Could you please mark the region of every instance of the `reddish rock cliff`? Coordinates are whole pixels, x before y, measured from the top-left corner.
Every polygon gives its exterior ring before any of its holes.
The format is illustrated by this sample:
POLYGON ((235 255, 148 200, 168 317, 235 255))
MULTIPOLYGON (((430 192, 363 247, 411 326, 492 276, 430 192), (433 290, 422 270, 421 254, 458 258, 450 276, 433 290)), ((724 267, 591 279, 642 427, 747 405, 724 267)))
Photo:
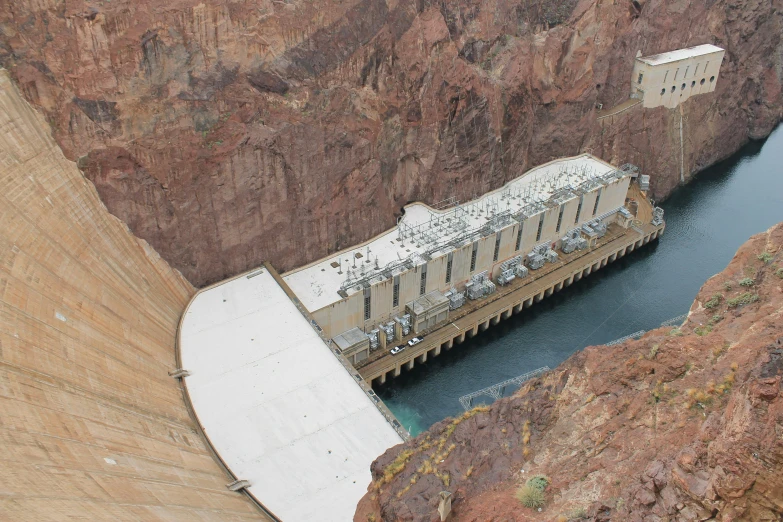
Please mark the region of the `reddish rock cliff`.
POLYGON ((574 355, 556 369, 522 388, 515 396, 440 423, 413 440, 386 452, 372 466, 374 479, 357 512, 355 521, 435 520, 439 492, 446 490, 453 492, 454 521, 617 520, 627 521, 780 520, 783 515, 783 389, 783 227, 782 223, 745 243, 725 271, 707 281, 694 302, 688 320, 680 329, 661 328, 620 346, 594 346, 574 355), (540 512, 524 506, 514 497, 519 487, 535 474, 547 475, 551 482, 545 493, 546 506, 540 512))
POLYGON ((230 0, 17 1, 0 6, 0 63, 10 70, 27 99, 43 110, 65 155, 79 162, 109 208, 196 285, 218 280, 268 260, 283 271, 367 238, 392 225, 402 205, 411 200, 437 201, 452 196, 464 201, 552 158, 587 151, 613 162, 635 162, 651 175, 656 196, 666 195, 681 179, 731 153, 750 138, 765 136, 781 118, 783 71, 781 0, 572 0, 432 2, 428 0, 268 1, 230 0), (597 121, 596 103, 609 107, 627 99, 633 58, 638 49, 647 54, 708 42, 728 49, 716 92, 689 100, 680 111, 633 109, 613 119, 597 121))

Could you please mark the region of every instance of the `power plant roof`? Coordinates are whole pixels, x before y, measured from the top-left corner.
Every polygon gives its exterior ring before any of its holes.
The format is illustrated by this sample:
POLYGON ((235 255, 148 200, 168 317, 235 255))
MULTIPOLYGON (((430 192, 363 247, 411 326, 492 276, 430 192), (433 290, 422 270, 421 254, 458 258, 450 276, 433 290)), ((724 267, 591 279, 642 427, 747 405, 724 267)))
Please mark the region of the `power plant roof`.
POLYGON ((432 251, 433 247, 458 236, 466 230, 472 230, 491 222, 492 217, 507 211, 518 212, 542 204, 531 216, 544 211, 543 202, 564 189, 577 187, 616 170, 614 166, 586 153, 576 157, 559 159, 534 168, 503 186, 472 201, 449 209, 437 210, 419 202, 407 205, 397 226, 365 243, 287 273, 282 277, 308 310, 313 312, 341 300, 340 290, 348 278, 357 279, 384 272, 389 267, 410 258, 413 264, 422 264, 426 260, 416 257, 432 251))
POLYGON ((181 364, 191 373, 186 380, 189 396, 204 431, 221 458, 238 478, 250 482, 249 491, 276 516, 285 521, 310 520, 343 522, 352 519, 357 505, 371 481, 370 465, 376 457, 402 440, 363 389, 321 339, 267 268, 258 272, 238 277, 202 291, 193 299, 183 318, 180 337, 181 364))
POLYGON ((645 57, 638 57, 637 59, 650 65, 658 65, 678 61, 697 56, 725 51, 721 48, 710 44, 704 44, 696 46, 662 53, 645 57))

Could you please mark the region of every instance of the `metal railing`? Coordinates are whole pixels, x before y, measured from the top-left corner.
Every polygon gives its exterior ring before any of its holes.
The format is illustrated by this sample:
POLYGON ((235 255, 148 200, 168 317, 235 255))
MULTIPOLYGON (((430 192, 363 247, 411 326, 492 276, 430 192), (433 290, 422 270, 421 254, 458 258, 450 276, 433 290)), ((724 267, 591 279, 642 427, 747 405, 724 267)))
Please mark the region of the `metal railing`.
POLYGON ((466 411, 472 407, 474 398, 481 396, 489 396, 496 400, 500 398, 504 395, 507 386, 519 387, 524 382, 533 378, 537 377, 550 370, 546 365, 544 367, 531 371, 519 376, 497 383, 493 385, 460 397, 459 400, 461 404, 466 411))

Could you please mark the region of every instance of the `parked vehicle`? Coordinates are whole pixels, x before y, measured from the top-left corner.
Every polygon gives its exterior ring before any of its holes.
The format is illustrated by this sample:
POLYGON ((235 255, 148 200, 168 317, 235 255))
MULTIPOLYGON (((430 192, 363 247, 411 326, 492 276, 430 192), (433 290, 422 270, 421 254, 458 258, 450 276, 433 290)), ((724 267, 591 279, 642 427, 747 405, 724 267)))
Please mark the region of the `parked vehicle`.
POLYGON ((395 355, 399 353, 405 349, 407 347, 404 345, 400 345, 391 349, 390 352, 393 355, 395 355))
POLYGON ((409 346, 413 346, 423 341, 424 336, 418 336, 409 340, 408 343, 409 346))

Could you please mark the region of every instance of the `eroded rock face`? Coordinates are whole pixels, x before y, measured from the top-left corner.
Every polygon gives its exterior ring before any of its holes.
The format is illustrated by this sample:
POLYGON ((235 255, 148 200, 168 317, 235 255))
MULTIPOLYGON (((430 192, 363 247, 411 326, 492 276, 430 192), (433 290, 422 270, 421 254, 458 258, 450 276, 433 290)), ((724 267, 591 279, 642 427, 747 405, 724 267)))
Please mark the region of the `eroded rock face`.
POLYGON ((609 521, 779 520, 783 514, 783 388, 783 223, 745 243, 725 271, 705 282, 683 327, 653 330, 639 340, 612 347, 595 346, 578 353, 541 378, 527 384, 516 396, 470 412, 458 419, 446 419, 412 441, 389 450, 371 465, 374 479, 355 516, 355 521, 434 520, 440 490, 452 491, 455 521, 514 520, 578 520, 609 521), (536 473, 548 476, 552 483, 546 491, 547 506, 540 512, 524 507, 514 498, 517 488, 536 473))
POLYGON ((722 0, 605 2, 596 0, 524 2, 509 0, 439 2, 404 0, 314 1, 185 0, 163 3, 144 0, 42 2, 18 0, 0 9, 0 62, 11 72, 27 99, 44 111, 66 156, 78 161, 109 208, 196 285, 218 280, 269 260, 283 271, 368 238, 393 225, 402 205, 413 200, 435 202, 452 196, 465 201, 551 159, 587 151, 614 163, 633 162, 651 175, 655 196, 664 196, 684 177, 732 153, 749 138, 765 136, 781 118, 781 0, 722 0), (634 109, 599 123, 595 104, 611 107, 628 97, 633 57, 708 42, 727 48, 716 93, 692 98, 679 111, 634 109))

